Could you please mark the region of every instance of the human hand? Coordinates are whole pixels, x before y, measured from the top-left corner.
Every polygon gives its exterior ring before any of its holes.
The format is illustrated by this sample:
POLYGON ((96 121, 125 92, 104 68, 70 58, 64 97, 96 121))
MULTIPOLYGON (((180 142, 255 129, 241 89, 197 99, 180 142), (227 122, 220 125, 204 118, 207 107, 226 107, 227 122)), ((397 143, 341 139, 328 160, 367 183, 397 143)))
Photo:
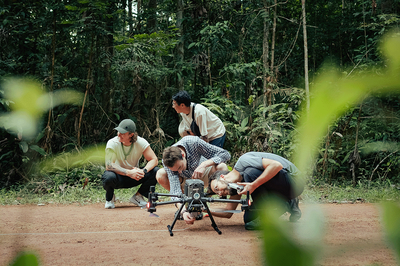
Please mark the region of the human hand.
POLYGON ((191 213, 190 213, 186 211, 185 211, 182 216, 183 216, 183 218, 187 225, 188 224, 194 224, 195 218, 196 217, 192 217, 191 213))
POLYGON ((252 192, 256 189, 253 185, 252 183, 239 182, 236 184, 243 186, 244 186, 243 190, 239 192, 238 190, 238 195, 246 195, 248 190, 250 195, 251 193, 252 195, 252 192))
POLYGON ((143 170, 135 167, 135 168, 132 169, 127 171, 129 177, 133 179, 138 181, 144 177, 144 173, 143 170))
POLYGON ((202 178, 206 168, 200 164, 194 171, 193 176, 192 174, 192 179, 200 179, 202 178))

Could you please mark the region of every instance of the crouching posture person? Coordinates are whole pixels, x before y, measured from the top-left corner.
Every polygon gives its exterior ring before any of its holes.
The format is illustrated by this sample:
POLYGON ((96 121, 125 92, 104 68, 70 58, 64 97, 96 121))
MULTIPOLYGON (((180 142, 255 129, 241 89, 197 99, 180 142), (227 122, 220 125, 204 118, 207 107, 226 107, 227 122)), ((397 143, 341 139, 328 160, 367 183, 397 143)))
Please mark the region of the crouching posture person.
POLYGON ((117 136, 108 141, 106 147, 106 170, 102 177, 103 188, 106 190, 106 198, 105 209, 111 209, 115 208, 115 198, 114 189, 130 188, 141 185, 136 194, 131 197, 129 201, 138 206, 144 206, 148 203, 144 200, 143 196, 147 197, 151 186, 155 186, 157 182, 156 179, 156 173, 158 170, 158 159, 150 145, 145 139, 138 136, 135 123, 130 119, 126 119, 120 122, 119 126, 114 129, 118 131, 117 136), (142 156, 148 161, 143 169, 139 169, 139 162, 142 156))
MULTIPOLYGON (((157 172, 157 182, 174 195, 180 195, 184 192, 185 179, 200 179, 204 182, 204 186, 207 187, 208 185, 209 176, 216 171, 228 170, 226 163, 231 157, 228 151, 214 145, 208 143, 196 136, 184 136, 181 140, 164 150, 163 155, 163 163, 164 167, 157 172)), ((202 218, 202 213, 196 214, 187 212, 186 208, 184 207, 180 215, 183 220, 188 224, 193 224, 194 220, 202 218)), ((180 203, 178 203, 176 208, 180 208, 180 203)), ((176 199, 176 197, 172 197, 172 199, 176 199)))
MULTIPOLYGON (((216 172, 210 178, 208 189, 221 196, 225 196, 230 195, 230 199, 239 199, 249 191, 253 200, 250 210, 245 211, 244 217, 245 229, 252 230, 259 228, 259 219, 255 210, 260 209, 262 201, 272 195, 276 195, 284 199, 287 203, 288 210, 290 214, 289 221, 294 222, 301 218, 301 212, 298 205, 299 201, 297 197, 302 193, 304 187, 300 184, 296 184, 296 177, 299 172, 295 165, 283 157, 271 153, 253 152, 249 152, 240 157, 231 172, 216 172), (243 190, 238 192, 227 185, 230 183, 236 183, 243 186, 243 190)), ((233 213, 212 212, 212 216, 230 218, 233 213)), ((227 203, 225 210, 235 210, 239 203, 227 203)))

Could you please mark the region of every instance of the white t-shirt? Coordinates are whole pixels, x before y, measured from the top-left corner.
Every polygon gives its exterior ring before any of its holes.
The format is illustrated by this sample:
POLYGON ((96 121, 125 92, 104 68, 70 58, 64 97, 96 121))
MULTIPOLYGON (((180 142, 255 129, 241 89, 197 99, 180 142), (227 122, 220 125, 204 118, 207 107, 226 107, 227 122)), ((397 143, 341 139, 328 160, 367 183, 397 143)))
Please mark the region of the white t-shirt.
POLYGON ((114 151, 117 159, 115 163, 122 167, 127 169, 131 169, 135 167, 139 167, 139 163, 144 151, 150 144, 145 139, 138 136, 136 141, 133 145, 132 149, 128 155, 131 146, 123 146, 119 140, 118 135, 107 142, 106 149, 110 149, 114 151))
MULTIPOLYGON (((210 141, 223 136, 225 133, 225 128, 221 120, 207 108, 200 104, 196 104, 195 111, 195 119, 200 131, 201 136, 207 136, 210 141)), ((186 136, 192 122, 192 115, 193 107, 194 103, 191 103, 189 115, 182 113, 181 112, 182 120, 179 126, 179 133, 181 137, 186 136)))

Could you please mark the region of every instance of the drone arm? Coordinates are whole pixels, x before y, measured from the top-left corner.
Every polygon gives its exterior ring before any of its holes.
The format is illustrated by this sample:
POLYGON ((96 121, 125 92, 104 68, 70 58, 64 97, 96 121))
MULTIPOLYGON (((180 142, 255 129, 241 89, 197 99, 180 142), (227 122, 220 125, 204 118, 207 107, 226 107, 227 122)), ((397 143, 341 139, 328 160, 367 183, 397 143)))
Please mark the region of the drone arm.
POLYGON ((155 195, 160 196, 165 196, 174 197, 181 198, 182 197, 182 193, 181 195, 176 195, 164 193, 154 193, 155 195))
POLYGON ((179 199, 177 200, 168 201, 162 202, 154 202, 154 205, 164 205, 178 203, 183 203, 183 199, 179 199))

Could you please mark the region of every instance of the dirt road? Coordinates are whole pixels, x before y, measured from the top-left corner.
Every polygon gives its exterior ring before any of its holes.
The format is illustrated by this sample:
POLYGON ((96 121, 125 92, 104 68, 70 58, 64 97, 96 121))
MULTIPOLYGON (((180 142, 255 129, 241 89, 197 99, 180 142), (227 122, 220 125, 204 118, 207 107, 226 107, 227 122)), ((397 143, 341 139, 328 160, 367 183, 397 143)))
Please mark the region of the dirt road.
MULTIPOLYGON (((215 219, 222 234, 218 235, 211 226, 208 217, 190 226, 181 221, 177 222, 174 228, 174 236, 170 237, 167 227, 172 221, 175 209, 171 204, 157 207, 158 218, 149 216, 149 213, 128 203, 118 203, 115 209, 105 211, 103 203, 82 206, 72 205, 18 206, 0 206, 0 265, 7 265, 19 250, 24 249, 33 250, 39 255, 42 265, 261 265, 261 250, 262 242, 259 231, 245 231, 242 220, 242 214, 236 214, 230 219, 215 219)), ((326 233, 324 237, 325 251, 321 256, 320 265, 397 265, 393 253, 386 245, 379 220, 378 205, 368 204, 318 204, 325 217, 326 233)), ((304 215, 300 222, 289 225, 296 227, 308 222, 306 213, 313 206, 301 204, 304 215)))

